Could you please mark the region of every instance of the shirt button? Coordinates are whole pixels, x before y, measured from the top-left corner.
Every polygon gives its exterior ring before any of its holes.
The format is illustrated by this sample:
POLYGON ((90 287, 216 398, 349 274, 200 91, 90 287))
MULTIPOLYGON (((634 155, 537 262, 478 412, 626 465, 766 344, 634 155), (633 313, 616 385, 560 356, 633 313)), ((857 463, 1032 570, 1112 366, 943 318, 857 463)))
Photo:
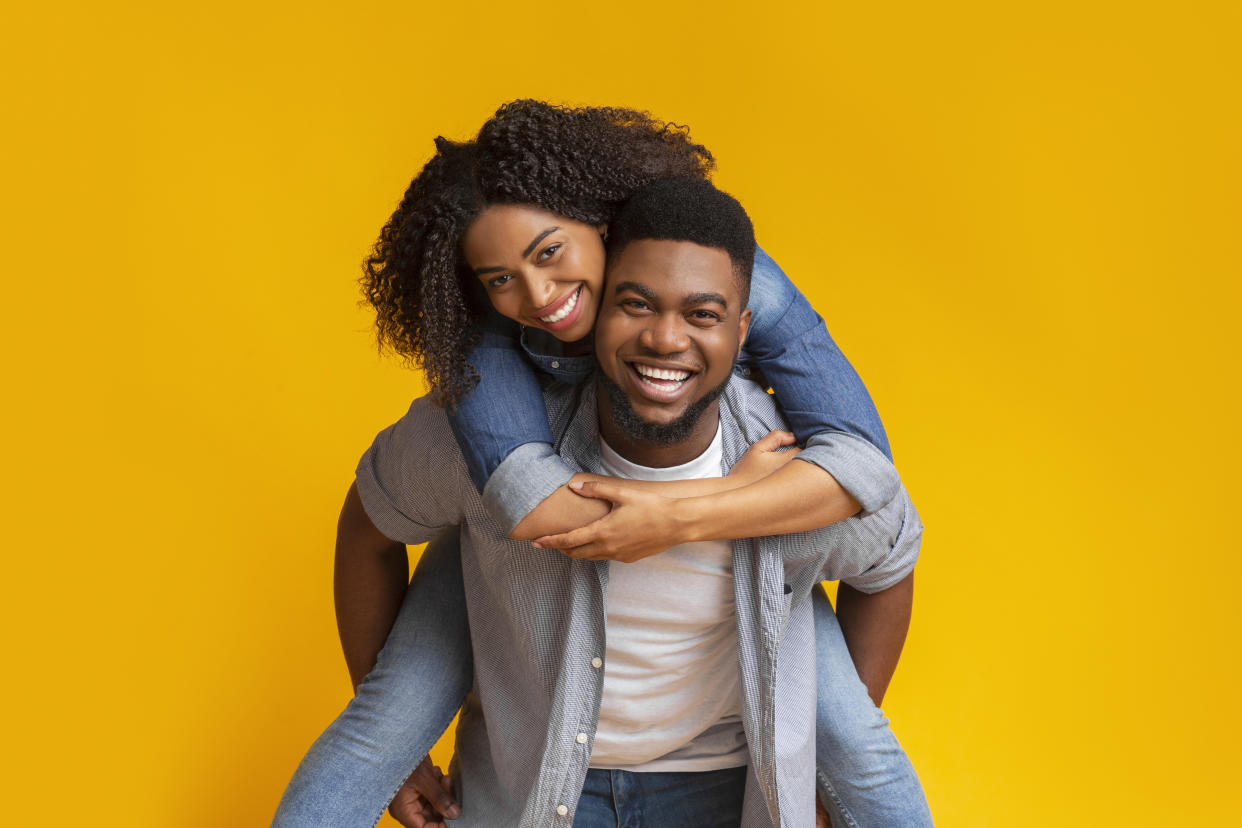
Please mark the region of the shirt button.
POLYGON ((597 669, 601 667, 603 662, 599 657, 594 657, 591 662, 592 666, 597 669))
POLYGON ((556 813, 560 816, 564 816, 568 814, 568 810, 567 806, 562 804, 556 807, 556 813))
POLYGON ((556 369, 560 367, 560 365, 559 361, 555 360, 551 362, 551 368, 556 369))
POLYGON ((576 737, 576 742, 579 744, 584 744, 588 741, 588 737, 586 733, 579 732, 576 737))

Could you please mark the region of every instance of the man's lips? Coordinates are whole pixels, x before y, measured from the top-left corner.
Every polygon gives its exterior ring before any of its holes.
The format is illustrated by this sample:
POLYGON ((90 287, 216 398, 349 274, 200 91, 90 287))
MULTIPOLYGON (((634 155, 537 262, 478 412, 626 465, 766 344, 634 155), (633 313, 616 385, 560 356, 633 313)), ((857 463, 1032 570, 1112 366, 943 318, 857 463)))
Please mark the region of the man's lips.
POLYGON ((543 327, 551 331, 558 331, 572 326, 581 315, 583 306, 582 298, 583 284, 578 286, 557 300, 531 314, 539 323, 543 327))
POLYGON ((634 386, 640 394, 653 401, 663 403, 675 401, 693 384, 693 380, 697 375, 697 370, 678 365, 626 361, 634 386))

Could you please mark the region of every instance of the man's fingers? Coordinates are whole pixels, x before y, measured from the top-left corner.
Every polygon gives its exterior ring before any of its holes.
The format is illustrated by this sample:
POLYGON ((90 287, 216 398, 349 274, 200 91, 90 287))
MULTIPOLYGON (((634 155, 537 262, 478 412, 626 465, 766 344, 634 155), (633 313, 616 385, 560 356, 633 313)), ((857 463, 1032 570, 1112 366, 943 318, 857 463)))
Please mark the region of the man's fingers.
POLYGON ((396 821, 406 828, 428 828, 431 813, 423 799, 413 790, 409 787, 403 787, 390 805, 389 812, 396 821))
POLYGON ((434 809, 441 815, 449 819, 457 819, 460 815, 460 808, 451 793, 451 778, 446 776, 441 779, 441 783, 435 791, 429 793, 425 792, 424 796, 429 799, 434 809))
POLYGON ((460 814, 460 809, 451 793, 451 780, 435 765, 430 762, 429 758, 425 758, 407 781, 407 785, 412 786, 432 811, 429 816, 439 814, 451 819, 456 819, 460 814))
POLYGON ((833 828, 832 822, 818 795, 816 797, 816 828, 833 828))

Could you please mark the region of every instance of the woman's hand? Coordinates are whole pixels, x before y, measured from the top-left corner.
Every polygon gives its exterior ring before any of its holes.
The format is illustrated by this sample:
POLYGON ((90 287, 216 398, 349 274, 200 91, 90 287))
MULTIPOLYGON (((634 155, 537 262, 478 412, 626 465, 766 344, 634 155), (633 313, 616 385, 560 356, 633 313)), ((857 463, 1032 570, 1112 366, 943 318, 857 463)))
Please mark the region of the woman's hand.
POLYGON ((533 544, 538 548, 555 548, 571 558, 595 560, 612 560, 628 563, 636 561, 693 539, 688 536, 689 524, 682 510, 677 509, 678 500, 649 492, 601 482, 572 482, 569 488, 580 496, 605 500, 611 502, 611 511, 602 518, 573 531, 537 538, 533 544))
POLYGON ((447 828, 443 819, 455 819, 460 816, 460 808, 451 794, 451 780, 426 756, 398 791, 391 804, 389 810, 394 819, 407 828, 447 828))
POLYGON ((798 455, 800 449, 779 450, 783 447, 794 445, 796 440, 793 434, 787 431, 775 430, 751 446, 743 456, 731 469, 728 476, 730 480, 737 479, 741 485, 748 485, 764 478, 777 471, 798 455))

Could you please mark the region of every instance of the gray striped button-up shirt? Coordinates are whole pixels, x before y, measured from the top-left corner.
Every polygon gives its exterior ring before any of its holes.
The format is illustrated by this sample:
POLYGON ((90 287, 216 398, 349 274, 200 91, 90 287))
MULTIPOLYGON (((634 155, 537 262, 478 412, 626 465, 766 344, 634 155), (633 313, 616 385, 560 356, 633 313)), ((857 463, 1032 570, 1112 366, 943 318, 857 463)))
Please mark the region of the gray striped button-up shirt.
MULTIPOLYGON (((546 494, 562 483, 521 447, 505 461, 507 482, 522 477, 512 472, 525 464, 531 471, 520 491, 485 490, 490 508, 505 519, 493 520, 472 483, 443 412, 424 398, 415 401, 404 418, 378 435, 357 468, 357 488, 371 521, 388 537, 410 544, 424 543, 449 526, 461 524, 461 555, 474 657, 475 685, 464 707, 457 731, 458 792, 462 807, 459 828, 510 826, 570 827, 589 765, 603 685, 609 562, 581 561, 506 536, 530 507, 531 492, 546 494)), ((902 580, 915 565, 922 527, 903 487, 895 495, 880 506, 876 492, 852 492, 860 502, 873 501, 868 513, 813 532, 734 541, 733 565, 743 720, 751 758, 744 808, 743 826, 814 826, 815 653, 809 592, 818 581, 840 579, 865 592, 876 592, 902 580)), ((579 470, 600 472, 594 382, 573 386, 552 382, 544 393, 559 455, 579 470)), ((784 425, 771 397, 754 384, 734 377, 720 400, 725 472, 757 439, 784 425)), ((863 439, 832 434, 836 462, 882 478, 887 459, 863 439)))

